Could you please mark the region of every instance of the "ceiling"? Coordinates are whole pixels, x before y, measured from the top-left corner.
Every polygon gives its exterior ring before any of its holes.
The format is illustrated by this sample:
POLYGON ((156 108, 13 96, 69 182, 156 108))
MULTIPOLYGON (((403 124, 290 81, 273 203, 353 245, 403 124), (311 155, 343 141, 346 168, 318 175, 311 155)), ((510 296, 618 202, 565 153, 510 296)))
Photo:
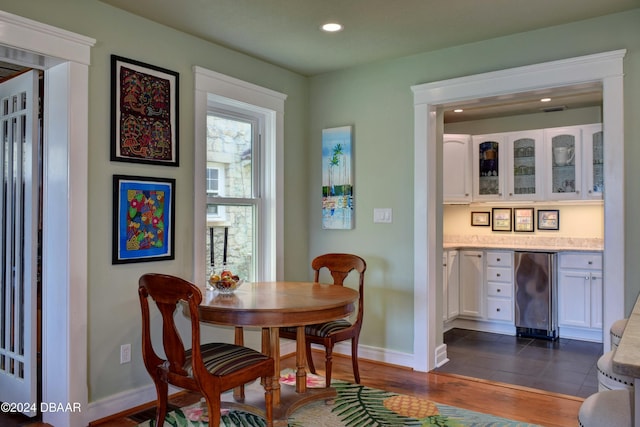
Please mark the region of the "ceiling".
MULTIPOLYGON (((339 0, 99 0, 105 3, 175 29, 246 54, 303 75, 310 76, 371 63, 449 47, 623 11, 640 7, 640 0, 339 0), (329 21, 339 21, 345 28, 338 33, 328 34, 319 30, 320 25, 329 21)), ((544 111, 601 105, 601 87, 583 85, 574 87, 474 101, 463 106, 446 106, 464 108, 464 113, 455 114, 445 108, 445 122, 452 122, 481 119, 503 115, 528 114, 544 111), (538 101, 543 96, 552 96, 552 101, 543 105, 538 101)), ((22 67, 0 62, 0 80, 20 71, 22 67)))
MULTIPOLYGON (((100 0, 105 3, 175 29, 232 49, 306 76, 311 76, 356 66, 513 34, 619 12, 640 7, 640 0, 340 0, 100 0), (319 26, 329 21, 336 21, 344 25, 343 31, 330 34, 320 31, 319 26)), ((601 87, 580 87, 475 101, 463 107, 465 111, 457 115, 445 109, 445 122, 475 120, 504 115, 526 114, 601 105, 601 87), (552 101, 543 105, 539 101, 542 96, 552 96, 552 101)))
POLYGON ((165 25, 299 73, 309 76, 360 65, 537 29, 595 17, 640 7, 640 0, 377 0, 106 0, 102 2, 165 25), (334 19, 344 25, 344 31, 328 34, 319 30, 320 25, 334 19))

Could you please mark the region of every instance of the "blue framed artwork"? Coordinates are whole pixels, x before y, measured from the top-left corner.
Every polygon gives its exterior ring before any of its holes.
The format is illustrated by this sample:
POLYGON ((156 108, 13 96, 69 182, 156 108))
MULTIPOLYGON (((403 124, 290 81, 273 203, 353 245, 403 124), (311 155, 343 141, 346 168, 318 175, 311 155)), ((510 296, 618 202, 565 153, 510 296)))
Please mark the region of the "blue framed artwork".
POLYGON ((322 229, 354 229, 354 212, 353 159, 353 126, 344 126, 333 128, 323 129, 322 134, 322 229))
POLYGON ((174 245, 175 179, 119 175, 113 175, 113 230, 112 263, 117 264, 174 259, 174 245))

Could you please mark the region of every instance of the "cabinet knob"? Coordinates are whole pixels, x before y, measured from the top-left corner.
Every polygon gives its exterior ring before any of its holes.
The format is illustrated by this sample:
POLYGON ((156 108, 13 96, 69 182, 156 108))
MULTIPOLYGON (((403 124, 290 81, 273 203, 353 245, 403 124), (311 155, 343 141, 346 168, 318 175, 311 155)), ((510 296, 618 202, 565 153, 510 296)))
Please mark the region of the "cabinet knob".
POLYGON ((588 264, 591 265, 593 264, 593 261, 588 261, 588 264))
POLYGON ((512 195, 513 197, 513 193, 509 193, 510 198, 512 195))
POLYGON ((501 290, 499 287, 496 291, 498 292, 496 293, 500 293, 501 291, 501 290))
POLYGON ((500 312, 500 308, 497 308, 496 311, 499 312, 500 312))
POLYGON ((499 277, 502 275, 499 273, 497 273, 496 276, 499 277))
POLYGON ((497 262, 500 262, 501 260, 501 258, 497 258, 497 262))
POLYGON ((468 197, 469 195, 469 193, 465 193, 465 197, 468 197))
POLYGON ((585 276, 585 280, 590 280, 590 277, 589 276, 585 276))
POLYGON ((483 256, 479 254, 478 253, 477 257, 480 258, 483 256))

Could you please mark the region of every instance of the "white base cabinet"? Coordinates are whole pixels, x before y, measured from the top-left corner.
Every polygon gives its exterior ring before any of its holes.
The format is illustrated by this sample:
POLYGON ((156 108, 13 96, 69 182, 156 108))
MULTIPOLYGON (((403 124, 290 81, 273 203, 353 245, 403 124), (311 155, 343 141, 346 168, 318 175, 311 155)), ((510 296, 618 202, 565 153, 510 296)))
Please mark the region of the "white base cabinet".
POLYGON ((514 319, 513 288, 514 290, 513 271, 513 251, 486 251, 486 283, 487 319, 492 320, 513 323, 514 319))
POLYGON ((448 250, 443 252, 443 320, 447 321, 458 316, 460 312, 459 307, 460 294, 459 291, 459 255, 457 250, 448 250))
POLYGON ((558 323, 561 335, 563 327, 588 329, 597 332, 602 332, 602 294, 603 290, 602 269, 602 254, 597 252, 561 252, 559 256, 558 281, 558 323))
MULTIPOLYGON (((443 320, 448 328, 455 327, 515 335, 514 294, 514 250, 445 250, 443 258, 443 320)), ((603 319, 602 310, 603 282, 601 252, 584 252, 562 251, 558 253, 557 301, 559 337, 598 342, 602 342, 603 319)))
POLYGON ((463 250, 459 252, 460 272, 459 278, 460 290, 460 315, 467 317, 481 319, 485 318, 484 300, 485 296, 484 285, 484 256, 483 251, 467 250, 463 250))

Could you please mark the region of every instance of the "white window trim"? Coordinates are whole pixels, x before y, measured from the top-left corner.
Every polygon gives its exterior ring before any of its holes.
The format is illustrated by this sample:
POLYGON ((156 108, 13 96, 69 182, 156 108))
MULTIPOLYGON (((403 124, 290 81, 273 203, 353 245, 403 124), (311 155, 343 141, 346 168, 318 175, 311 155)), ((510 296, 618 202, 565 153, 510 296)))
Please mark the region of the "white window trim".
MULTIPOLYGON (((209 100, 212 100, 221 105, 232 107, 248 107, 261 110, 265 117, 264 136, 264 152, 262 205, 260 209, 262 217, 259 238, 261 245, 258 250, 261 255, 257 260, 257 268, 258 280, 282 280, 284 271, 283 254, 283 190, 284 176, 283 172, 284 144, 284 102, 287 96, 278 92, 236 79, 198 66, 194 66, 195 90, 195 107, 194 188, 195 194, 206 194, 206 120, 209 100)), ((202 197, 194 197, 194 261, 193 280, 197 283, 205 283, 205 258, 196 256, 205 249, 205 234, 198 224, 206 224, 206 199, 202 197)))

